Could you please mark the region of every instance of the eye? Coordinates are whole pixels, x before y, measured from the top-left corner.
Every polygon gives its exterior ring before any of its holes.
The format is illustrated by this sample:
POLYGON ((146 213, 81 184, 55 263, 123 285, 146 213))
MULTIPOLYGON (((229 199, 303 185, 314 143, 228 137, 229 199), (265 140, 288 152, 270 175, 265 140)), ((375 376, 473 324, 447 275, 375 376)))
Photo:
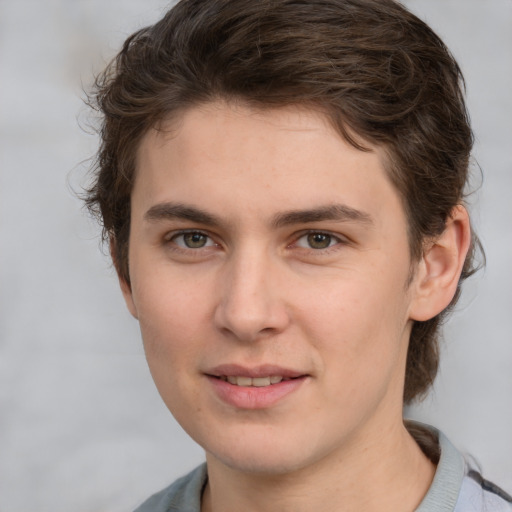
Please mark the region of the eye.
POLYGON ((185 232, 179 233, 173 236, 170 240, 178 246, 178 247, 186 249, 200 249, 202 248, 216 245, 210 237, 204 233, 197 231, 190 232, 185 232))
POLYGON ((295 245, 302 248, 318 250, 326 249, 337 244, 341 242, 339 238, 327 233, 321 232, 311 232, 301 236, 297 241, 295 245))

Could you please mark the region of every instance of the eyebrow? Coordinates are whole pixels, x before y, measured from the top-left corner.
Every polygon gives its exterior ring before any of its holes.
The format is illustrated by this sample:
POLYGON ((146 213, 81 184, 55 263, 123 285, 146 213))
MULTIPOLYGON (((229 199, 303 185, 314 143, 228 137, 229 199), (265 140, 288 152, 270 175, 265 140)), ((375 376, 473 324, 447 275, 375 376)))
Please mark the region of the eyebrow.
MULTIPOLYGON (((304 210, 293 210, 279 213, 274 216, 270 224, 277 228, 298 224, 304 224, 325 221, 336 221, 340 222, 353 221, 360 223, 371 225, 374 223, 372 217, 367 213, 342 204, 335 204, 304 210)), ((217 227, 226 224, 220 218, 199 208, 178 203, 167 202, 158 204, 153 206, 145 213, 144 218, 148 221, 154 221, 178 219, 186 220, 197 223, 213 227, 217 227)))
POLYGON ((177 203, 164 202, 153 206, 145 213, 144 218, 149 221, 153 221, 179 219, 187 220, 193 222, 210 226, 218 226, 222 224, 220 218, 205 211, 198 208, 177 203))
POLYGON ((336 221, 340 222, 351 221, 355 221, 359 223, 371 225, 374 223, 372 217, 367 213, 342 204, 334 204, 317 208, 303 210, 299 210, 280 213, 275 216, 272 223, 275 227, 283 227, 288 225, 310 223, 325 221, 336 221))

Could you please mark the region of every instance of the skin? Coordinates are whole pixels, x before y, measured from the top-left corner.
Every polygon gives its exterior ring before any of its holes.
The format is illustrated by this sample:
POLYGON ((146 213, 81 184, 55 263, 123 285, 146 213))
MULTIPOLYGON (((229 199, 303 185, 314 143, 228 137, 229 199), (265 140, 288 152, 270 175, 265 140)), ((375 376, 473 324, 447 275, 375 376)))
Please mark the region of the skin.
POLYGON ((406 219, 399 196, 384 171, 385 157, 379 148, 364 153, 348 145, 316 112, 292 107, 261 111, 220 102, 190 109, 162 130, 151 130, 144 138, 138 151, 137 174, 133 191, 129 256, 130 284, 120 282, 129 310, 139 320, 149 367, 162 398, 181 425, 206 451, 210 479, 203 497, 203 511, 412 510, 418 505, 433 479, 434 468, 404 428, 401 414, 406 354, 412 322, 433 317, 451 301, 469 241, 469 222, 464 208, 455 208, 442 237, 425 245, 424 257, 416 263, 410 260, 406 219), (248 369, 270 364, 303 374, 299 385, 275 403, 263 408, 236 407, 220 398, 209 374, 220 364, 236 364, 248 369))

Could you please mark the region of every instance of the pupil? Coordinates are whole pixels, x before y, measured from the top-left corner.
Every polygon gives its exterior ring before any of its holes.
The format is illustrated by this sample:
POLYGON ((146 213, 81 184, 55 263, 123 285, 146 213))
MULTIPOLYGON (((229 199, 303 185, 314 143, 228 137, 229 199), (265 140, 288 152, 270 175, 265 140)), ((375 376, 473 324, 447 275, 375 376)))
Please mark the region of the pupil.
POLYGON ((189 233, 184 235, 184 240, 187 247, 192 248, 198 248, 203 247, 206 243, 206 236, 200 233, 189 233))
POLYGON ((315 249, 323 249, 329 247, 331 240, 331 236, 325 234, 319 233, 316 233, 308 235, 308 242, 311 247, 315 249))

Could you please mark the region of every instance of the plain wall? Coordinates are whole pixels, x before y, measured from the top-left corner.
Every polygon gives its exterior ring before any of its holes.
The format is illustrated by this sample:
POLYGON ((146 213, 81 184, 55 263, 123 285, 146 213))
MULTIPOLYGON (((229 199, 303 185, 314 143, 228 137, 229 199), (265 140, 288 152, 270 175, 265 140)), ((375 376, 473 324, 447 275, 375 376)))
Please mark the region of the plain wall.
MULTIPOLYGON (((82 90, 132 31, 159 18, 168 2, 156 0, 0 0, 0 512, 119 512, 133 509, 139 502, 200 462, 204 455, 172 419, 156 392, 144 359, 137 323, 127 314, 108 258, 100 252, 99 230, 71 191, 86 183, 87 158, 94 153, 98 139, 87 131, 89 114, 81 102, 82 90)), ((423 404, 407 413, 442 428, 461 450, 474 455, 486 477, 512 491, 512 200, 512 0, 410 0, 404 3, 434 27, 459 59, 467 80, 469 107, 476 136, 475 157, 485 176, 481 190, 472 197, 474 222, 487 251, 488 268, 469 282, 463 302, 446 329, 441 371, 433 391, 423 404)))

